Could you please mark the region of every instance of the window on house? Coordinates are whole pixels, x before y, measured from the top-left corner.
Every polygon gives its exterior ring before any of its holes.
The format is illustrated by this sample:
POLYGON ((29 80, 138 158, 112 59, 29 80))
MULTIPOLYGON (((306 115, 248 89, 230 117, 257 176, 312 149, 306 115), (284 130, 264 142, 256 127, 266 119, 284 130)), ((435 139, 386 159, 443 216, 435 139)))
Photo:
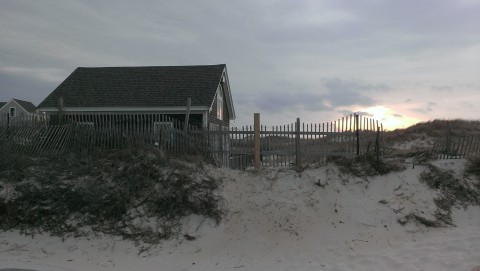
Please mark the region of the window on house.
POLYGON ((16 108, 14 107, 10 107, 9 109, 10 117, 15 117, 16 115, 16 108))
POLYGON ((223 86, 222 82, 219 86, 217 93, 217 119, 222 120, 223 120, 223 111, 224 107, 223 98, 223 89, 222 84, 223 86))

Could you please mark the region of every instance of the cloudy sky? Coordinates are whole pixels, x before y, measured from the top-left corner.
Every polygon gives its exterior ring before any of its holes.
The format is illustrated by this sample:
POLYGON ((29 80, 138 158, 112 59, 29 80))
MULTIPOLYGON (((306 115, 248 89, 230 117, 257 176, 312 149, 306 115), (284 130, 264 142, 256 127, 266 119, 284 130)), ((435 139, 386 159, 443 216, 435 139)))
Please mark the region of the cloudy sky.
POLYGON ((262 122, 270 125, 291 123, 299 116, 303 121, 317 123, 334 120, 352 112, 364 112, 383 121, 389 129, 415 122, 443 118, 480 119, 480 0, 367 0, 241 0, 168 0, 137 1, 123 0, 108 1, 88 0, 0 0, 0 101, 7 101, 11 98, 28 100, 37 105, 77 67, 227 64, 237 118, 234 125, 251 124, 254 112, 261 112, 262 122))

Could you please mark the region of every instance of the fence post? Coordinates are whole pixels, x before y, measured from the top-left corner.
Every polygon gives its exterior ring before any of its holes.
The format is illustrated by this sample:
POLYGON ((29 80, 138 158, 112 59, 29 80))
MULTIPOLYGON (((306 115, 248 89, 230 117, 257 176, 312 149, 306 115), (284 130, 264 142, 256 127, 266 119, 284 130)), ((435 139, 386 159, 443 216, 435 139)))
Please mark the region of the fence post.
POLYGON ((296 168, 297 172, 300 172, 301 170, 301 162, 300 143, 300 118, 297 118, 296 123, 296 145, 296 168))
POLYGON ((58 101, 58 124, 63 124, 64 107, 63 106, 63 98, 59 98, 58 101))
POLYGON ((254 113, 254 154, 255 170, 257 171, 259 170, 261 165, 260 148, 260 113, 254 113))
POLYGON ((191 98, 188 98, 187 101, 186 116, 185 115, 184 131, 187 132, 188 130, 189 120, 190 112, 191 102, 191 98))
POLYGON ((184 130, 182 135, 181 133, 182 140, 184 144, 182 144, 183 149, 182 152, 186 153, 190 150, 191 146, 191 143, 187 135, 188 135, 189 123, 190 112, 191 102, 191 98, 187 98, 187 102, 186 113, 184 123, 184 130))
POLYGON ((449 155, 452 153, 452 133, 448 121, 447 123, 446 134, 446 139, 445 152, 448 156, 449 155))
POLYGON ((380 144, 379 140, 380 134, 380 128, 377 123, 377 131, 375 145, 376 155, 376 159, 377 165, 380 161, 380 144))
POLYGON ((380 146, 382 150, 381 149, 381 154, 382 158, 384 157, 384 153, 385 149, 384 150, 385 144, 385 136, 384 138, 385 132, 383 128, 383 124, 381 122, 380 126, 381 134, 381 141, 380 146))
POLYGON ((360 154, 360 145, 359 128, 359 116, 358 114, 354 114, 355 119, 356 141, 357 156, 361 155, 360 154))

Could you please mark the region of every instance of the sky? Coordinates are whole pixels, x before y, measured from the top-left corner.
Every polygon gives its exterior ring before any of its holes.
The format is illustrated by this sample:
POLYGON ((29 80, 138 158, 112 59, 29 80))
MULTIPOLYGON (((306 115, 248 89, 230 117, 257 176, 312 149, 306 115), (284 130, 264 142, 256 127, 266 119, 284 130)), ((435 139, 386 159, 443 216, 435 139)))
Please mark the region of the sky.
POLYGON ((389 0, 241 0, 174 0, 137 0, 82 0, 0 0, 0 102, 15 98, 30 101, 37 105, 77 67, 128 66, 208 65, 225 63, 227 67, 236 115, 234 126, 253 125, 253 113, 261 113, 261 122, 269 126, 293 123, 298 116, 302 122, 317 123, 333 121, 356 111, 381 121, 388 130, 410 125, 416 122, 437 119, 480 119, 480 81, 480 0, 389 0))

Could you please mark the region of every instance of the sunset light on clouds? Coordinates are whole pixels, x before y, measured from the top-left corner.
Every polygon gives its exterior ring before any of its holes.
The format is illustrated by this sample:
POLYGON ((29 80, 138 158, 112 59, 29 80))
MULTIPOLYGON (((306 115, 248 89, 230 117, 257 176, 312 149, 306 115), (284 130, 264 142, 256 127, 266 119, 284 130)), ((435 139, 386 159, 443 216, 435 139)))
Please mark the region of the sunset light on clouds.
POLYGON ((422 120, 411 117, 403 115, 392 110, 392 109, 382 106, 376 106, 368 108, 362 110, 362 112, 367 113, 368 116, 379 121, 383 124, 384 129, 391 130, 409 127, 410 126, 422 120))
POLYGON ((56 1, 50 0, 28 1, 4 0, 0 4, 0 102, 15 98, 31 101, 37 105, 77 67, 201 65, 226 63, 237 117, 233 125, 251 125, 254 112, 259 112, 265 125, 290 123, 299 117, 304 121, 316 123, 331 121, 354 112, 364 112, 383 122, 386 129, 405 127, 419 121, 460 118, 479 119, 480 110, 477 105, 480 100, 480 1, 341 1, 333 0, 311 1, 304 0, 292 1, 281 0, 265 1, 193 1, 189 0, 169 1, 56 1))

